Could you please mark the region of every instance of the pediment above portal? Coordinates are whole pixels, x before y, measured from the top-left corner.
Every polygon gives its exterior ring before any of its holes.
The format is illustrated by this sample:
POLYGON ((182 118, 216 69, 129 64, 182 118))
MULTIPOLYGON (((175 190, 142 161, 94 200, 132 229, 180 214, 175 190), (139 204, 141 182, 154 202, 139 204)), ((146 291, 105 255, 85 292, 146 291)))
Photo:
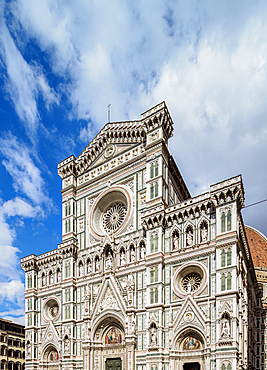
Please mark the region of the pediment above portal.
POLYGON ((98 319, 98 317, 106 312, 110 311, 114 311, 123 316, 127 315, 126 314, 126 305, 122 295, 119 287, 113 275, 104 280, 99 290, 92 313, 92 322, 98 319))

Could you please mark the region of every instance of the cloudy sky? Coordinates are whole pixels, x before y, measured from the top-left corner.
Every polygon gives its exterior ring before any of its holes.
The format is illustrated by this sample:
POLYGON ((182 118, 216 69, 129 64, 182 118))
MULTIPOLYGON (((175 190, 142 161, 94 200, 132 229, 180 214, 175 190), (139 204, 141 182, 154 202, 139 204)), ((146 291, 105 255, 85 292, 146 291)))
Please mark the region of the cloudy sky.
MULTIPOLYGON (((57 174, 57 163, 72 154, 78 155, 107 121, 107 104, 111 102, 111 121, 139 119, 142 112, 164 100, 175 123, 174 137, 170 142, 170 149, 193 196, 206 191, 210 185, 241 173, 243 177, 247 205, 267 198, 267 103, 267 1, 249 0, 152 1, 28 0, 0 1, 0 64, 1 71, 0 114, 0 316, 24 323, 24 306, 23 301, 24 275, 20 267, 20 258, 32 253, 37 255, 56 248, 61 239, 61 181, 57 174)), ((243 210, 245 223, 267 234, 267 202, 243 210)))

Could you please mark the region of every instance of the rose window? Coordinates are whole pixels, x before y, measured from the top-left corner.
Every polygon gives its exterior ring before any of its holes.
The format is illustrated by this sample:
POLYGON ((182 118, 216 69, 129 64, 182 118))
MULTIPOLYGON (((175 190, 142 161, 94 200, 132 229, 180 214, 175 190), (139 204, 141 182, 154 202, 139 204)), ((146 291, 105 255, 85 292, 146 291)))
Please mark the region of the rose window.
POLYGON ((201 277, 198 273, 192 272, 191 272, 184 277, 181 282, 181 285, 184 291, 189 292, 193 292, 197 290, 200 286, 201 282, 201 277))
POLYGON ((109 233, 115 232, 123 224, 127 211, 125 206, 121 203, 115 203, 110 206, 107 209, 103 215, 103 219, 102 222, 104 230, 109 233))

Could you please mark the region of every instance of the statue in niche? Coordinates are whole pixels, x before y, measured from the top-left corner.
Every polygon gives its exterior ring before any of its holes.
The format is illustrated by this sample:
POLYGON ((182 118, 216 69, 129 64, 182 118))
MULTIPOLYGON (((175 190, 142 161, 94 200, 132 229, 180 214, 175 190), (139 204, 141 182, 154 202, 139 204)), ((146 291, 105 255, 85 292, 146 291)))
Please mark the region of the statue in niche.
POLYGON ((96 271, 100 271, 100 262, 99 258, 96 258, 95 263, 95 269, 96 271))
POLYGON ((66 335, 64 339, 64 352, 66 353, 70 352, 70 342, 68 336, 66 335))
POLYGON ((145 257, 145 246, 142 244, 140 247, 140 255, 141 259, 144 259, 145 257))
POLYGON ((230 337, 230 317, 228 313, 224 313, 222 316, 221 321, 221 337, 230 337))
POLYGON ((91 261, 89 258, 87 261, 87 274, 90 274, 92 271, 91 261))
POLYGON ((201 229, 201 242, 207 242, 208 236, 208 231, 206 225, 204 224, 201 229))
POLYGON ((130 250, 130 261, 133 262, 135 261, 135 250, 133 246, 130 250))
POLYGON ((106 269, 110 269, 112 267, 113 261, 113 260, 110 250, 109 250, 105 260, 105 267, 106 269))
POLYGON ((188 246, 192 246, 193 244, 193 233, 191 229, 190 228, 187 232, 187 237, 186 235, 187 240, 187 244, 188 246))
POLYGON ((178 250, 179 248, 179 236, 178 232, 175 231, 173 235, 173 248, 174 250, 178 250))
POLYGON ((45 282, 45 274, 43 274, 42 277, 42 286, 44 287, 46 285, 45 282))
POLYGON ((153 323, 150 328, 150 344, 153 346, 157 345, 157 329, 155 324, 153 323))
POLYGON ((121 249, 120 256, 120 265, 122 266, 126 264, 126 258, 124 249, 121 249))
POLYGON ((79 277, 82 277, 83 275, 83 266, 82 262, 80 262, 78 268, 79 277))
POLYGON ((61 272, 59 268, 57 271, 57 282, 60 282, 61 280, 61 272))

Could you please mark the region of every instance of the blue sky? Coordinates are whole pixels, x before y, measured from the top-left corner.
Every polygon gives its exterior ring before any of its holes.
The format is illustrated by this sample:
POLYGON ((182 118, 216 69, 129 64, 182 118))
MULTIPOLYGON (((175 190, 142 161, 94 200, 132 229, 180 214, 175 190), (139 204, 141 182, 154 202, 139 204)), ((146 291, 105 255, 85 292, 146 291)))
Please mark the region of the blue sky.
MULTIPOLYGON (((241 173, 243 177, 247 205, 267 198, 267 104, 267 5, 266 1, 203 1, 87 1, 28 0, 6 1, 0 0, 0 118, 0 254, 0 316, 24 323, 24 275, 20 267, 20 258, 32 253, 37 255, 57 247, 61 240, 61 181, 57 174, 57 163, 72 154, 78 155, 107 121, 107 104, 111 102, 111 121, 119 121, 141 118, 139 114, 165 99, 175 125, 174 137, 169 146, 193 196, 208 191, 210 185, 241 173)), ((267 202, 243 210, 244 221, 267 235, 267 202)))

